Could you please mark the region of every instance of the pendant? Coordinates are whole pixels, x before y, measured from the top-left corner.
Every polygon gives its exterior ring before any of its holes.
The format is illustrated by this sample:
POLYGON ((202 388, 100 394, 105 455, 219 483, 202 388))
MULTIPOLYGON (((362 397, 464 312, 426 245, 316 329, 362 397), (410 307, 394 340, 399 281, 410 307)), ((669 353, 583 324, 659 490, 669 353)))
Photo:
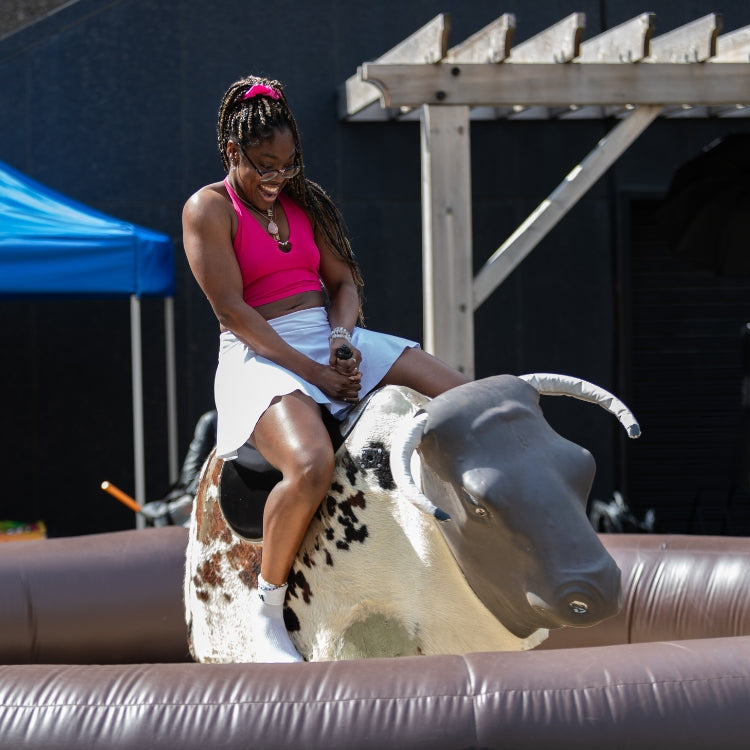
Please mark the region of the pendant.
POLYGON ((279 233, 279 228, 277 224, 272 220, 270 220, 267 229, 270 235, 278 235, 279 233))

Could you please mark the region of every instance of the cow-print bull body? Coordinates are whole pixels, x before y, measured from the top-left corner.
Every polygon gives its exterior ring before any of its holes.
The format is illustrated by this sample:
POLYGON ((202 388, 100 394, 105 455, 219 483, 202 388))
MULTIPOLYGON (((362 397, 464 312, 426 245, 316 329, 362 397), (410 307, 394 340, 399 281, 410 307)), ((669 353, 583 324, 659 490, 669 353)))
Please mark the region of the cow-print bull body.
MULTIPOLYGON (((515 637, 485 608, 465 581, 437 526, 438 522, 399 497, 389 469, 390 436, 400 420, 410 417, 425 399, 410 389, 390 386, 375 393, 361 411, 336 455, 336 466, 330 489, 313 519, 291 570, 284 618, 294 645, 306 660, 331 660, 383 656, 457 653, 490 650, 520 650, 533 647, 547 636, 543 629, 524 639, 515 637)), ((201 662, 254 662, 253 619, 258 606, 256 591, 263 541, 245 539, 234 532, 221 512, 219 491, 222 460, 211 458, 204 469, 195 503, 188 547, 185 583, 186 613, 193 656, 201 662)))

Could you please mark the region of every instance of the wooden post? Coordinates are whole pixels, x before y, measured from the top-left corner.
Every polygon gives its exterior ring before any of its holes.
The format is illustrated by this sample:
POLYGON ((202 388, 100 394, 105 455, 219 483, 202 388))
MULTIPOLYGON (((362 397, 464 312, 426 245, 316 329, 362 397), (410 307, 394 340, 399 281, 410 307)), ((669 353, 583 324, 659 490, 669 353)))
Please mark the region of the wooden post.
POLYGON ((469 108, 465 106, 441 106, 423 106, 421 116, 421 134, 424 346, 426 350, 472 378, 474 374, 473 288, 469 108))

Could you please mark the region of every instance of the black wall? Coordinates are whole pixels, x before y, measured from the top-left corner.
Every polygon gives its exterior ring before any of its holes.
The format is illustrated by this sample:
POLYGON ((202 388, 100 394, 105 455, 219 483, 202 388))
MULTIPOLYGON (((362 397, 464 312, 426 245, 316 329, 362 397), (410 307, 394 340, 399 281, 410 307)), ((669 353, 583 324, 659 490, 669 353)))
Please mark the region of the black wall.
MULTIPOLYGON (((350 228, 367 283, 367 325, 421 339, 421 257, 419 131, 417 123, 341 123, 336 116, 337 89, 361 62, 375 58, 441 12, 452 14, 452 44, 461 41, 503 12, 515 12, 520 42, 575 11, 585 11, 589 37, 649 9, 656 12, 659 34, 713 11, 723 11, 726 31, 750 24, 750 5, 744 0, 676 2, 658 0, 646 8, 628 1, 510 1, 463 0, 451 7, 437 1, 357 3, 326 0, 304 3, 240 1, 81 0, 0 41, 0 158, 39 181, 101 211, 170 234, 177 248, 176 326, 178 354, 180 454, 184 452, 199 414, 211 407, 218 331, 210 309, 193 280, 182 255, 180 215, 184 200, 200 186, 223 176, 214 138, 217 104, 229 82, 250 71, 283 80, 301 127, 307 172, 337 197, 350 228)), ((5 300, 0 302, 0 344, 4 353, 0 382, 4 398, 0 445, 5 480, 0 502, 0 518, 46 521, 52 536, 132 527, 132 514, 98 489, 104 478, 133 493, 129 319, 127 301, 5 300)), ((630 397, 621 256, 628 253, 627 201, 630 194, 662 196, 675 169, 718 135, 750 128, 749 120, 674 120, 655 123, 477 313, 477 375, 541 370, 573 373, 630 397)), ((477 269, 613 124, 605 121, 529 122, 476 122, 472 127, 475 262, 477 269)), ((547 412, 561 432, 592 449, 600 466, 593 495, 604 498, 627 483, 627 460, 638 444, 625 446, 612 417, 583 404, 554 401, 547 412)), ((158 497, 168 486, 167 470, 162 310, 159 301, 144 300, 148 497, 158 497)))

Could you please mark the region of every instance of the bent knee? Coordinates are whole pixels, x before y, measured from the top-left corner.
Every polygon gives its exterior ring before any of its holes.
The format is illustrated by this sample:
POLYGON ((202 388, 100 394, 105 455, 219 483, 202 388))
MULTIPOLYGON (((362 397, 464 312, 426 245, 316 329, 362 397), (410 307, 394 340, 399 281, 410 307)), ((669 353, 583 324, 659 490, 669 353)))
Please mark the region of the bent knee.
POLYGON ((288 481, 293 482, 303 488, 325 492, 330 485, 335 465, 335 460, 332 446, 319 446, 313 449, 307 450, 296 456, 293 466, 289 467, 285 473, 285 477, 288 481))

